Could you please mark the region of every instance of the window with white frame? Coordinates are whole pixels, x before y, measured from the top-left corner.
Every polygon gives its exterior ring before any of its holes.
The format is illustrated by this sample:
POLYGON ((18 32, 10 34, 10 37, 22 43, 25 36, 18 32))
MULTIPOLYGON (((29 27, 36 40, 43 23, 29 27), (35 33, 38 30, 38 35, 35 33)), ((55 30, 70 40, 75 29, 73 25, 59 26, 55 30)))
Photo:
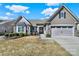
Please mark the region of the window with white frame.
POLYGON ((24 26, 18 26, 18 32, 22 33, 23 31, 24 33, 24 26))
POLYGON ((59 13, 59 18, 61 19, 65 19, 66 17, 66 12, 62 11, 60 12, 59 13))

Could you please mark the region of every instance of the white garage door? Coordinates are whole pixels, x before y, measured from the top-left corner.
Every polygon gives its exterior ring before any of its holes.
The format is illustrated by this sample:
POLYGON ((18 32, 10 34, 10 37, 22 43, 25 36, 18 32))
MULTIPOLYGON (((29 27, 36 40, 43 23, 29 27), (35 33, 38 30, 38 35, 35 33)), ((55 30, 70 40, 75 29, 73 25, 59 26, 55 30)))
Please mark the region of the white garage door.
POLYGON ((52 30, 51 34, 52 32, 52 36, 73 36, 74 33, 73 32, 74 28, 73 30, 73 26, 53 26, 50 28, 52 28, 51 32, 52 30))

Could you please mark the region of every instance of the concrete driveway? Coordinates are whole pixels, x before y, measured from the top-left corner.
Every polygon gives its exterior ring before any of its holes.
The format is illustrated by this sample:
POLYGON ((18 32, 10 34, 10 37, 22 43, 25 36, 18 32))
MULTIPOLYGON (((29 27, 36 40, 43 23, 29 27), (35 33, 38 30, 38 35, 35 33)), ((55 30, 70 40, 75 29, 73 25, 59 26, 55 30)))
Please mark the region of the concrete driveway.
POLYGON ((79 56, 79 37, 68 36, 64 37, 66 36, 61 36, 59 37, 55 37, 51 38, 53 39, 57 42, 70 53, 73 55, 78 56, 79 56))

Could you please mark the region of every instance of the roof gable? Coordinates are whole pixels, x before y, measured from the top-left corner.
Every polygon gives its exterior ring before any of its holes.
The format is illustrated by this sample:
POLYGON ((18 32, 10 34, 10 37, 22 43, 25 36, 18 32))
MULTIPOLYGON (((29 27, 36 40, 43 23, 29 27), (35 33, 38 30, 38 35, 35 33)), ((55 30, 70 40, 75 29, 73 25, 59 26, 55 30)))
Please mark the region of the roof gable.
POLYGON ((51 17, 46 21, 49 22, 53 20, 64 7, 71 15, 72 17, 73 15, 73 17, 78 23, 78 19, 76 15, 74 14, 73 13, 71 10, 64 5, 62 5, 51 17))
POLYGON ((15 23, 15 24, 19 23, 23 23, 22 22, 26 24, 27 25, 33 25, 23 16, 19 16, 16 22, 15 23))

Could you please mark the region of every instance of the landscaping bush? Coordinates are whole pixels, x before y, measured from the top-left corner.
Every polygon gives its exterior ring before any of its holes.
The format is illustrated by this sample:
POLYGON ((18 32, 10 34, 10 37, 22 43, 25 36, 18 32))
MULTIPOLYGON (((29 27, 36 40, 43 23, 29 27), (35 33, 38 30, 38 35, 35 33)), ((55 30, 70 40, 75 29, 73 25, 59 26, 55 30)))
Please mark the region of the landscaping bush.
POLYGON ((27 36, 27 33, 19 33, 19 34, 22 38, 23 36, 27 36))
POLYGON ((24 33, 24 36, 28 36, 28 34, 26 33, 24 33))
POLYGON ((6 32, 5 37, 9 37, 9 33, 7 33, 6 32))
POLYGON ((13 37, 13 33, 9 33, 9 37, 13 37))
POLYGON ((46 34, 46 37, 51 37, 51 34, 46 34))
POLYGON ((20 36, 20 34, 19 33, 15 33, 14 37, 15 36, 20 36))
POLYGON ((5 37, 17 37, 15 38, 19 37, 23 37, 28 35, 25 33, 7 33, 6 32, 5 37))
POLYGON ((12 37, 16 35, 13 33, 6 33, 5 36, 8 37, 12 37))
POLYGON ((1 32, 0 31, 0 36, 5 35, 5 33, 1 32))
POLYGON ((15 36, 16 33, 12 33, 12 36, 15 36))
POLYGON ((24 34, 24 33, 19 33, 20 37, 26 36, 24 34))

